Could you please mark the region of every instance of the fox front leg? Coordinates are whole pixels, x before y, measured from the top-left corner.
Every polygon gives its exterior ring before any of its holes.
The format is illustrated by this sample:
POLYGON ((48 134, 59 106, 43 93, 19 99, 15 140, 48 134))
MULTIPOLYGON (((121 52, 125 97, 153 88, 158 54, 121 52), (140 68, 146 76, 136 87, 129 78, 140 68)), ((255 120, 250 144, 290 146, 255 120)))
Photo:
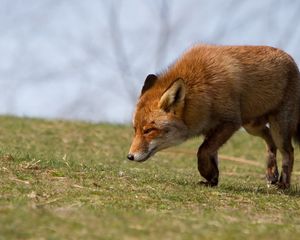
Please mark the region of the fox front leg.
POLYGON ((202 184, 209 186, 214 186, 218 185, 219 174, 218 165, 218 161, 217 152, 220 147, 240 128, 240 124, 226 122, 221 124, 216 128, 209 133, 202 144, 199 148, 197 155, 198 159, 198 169, 201 176, 205 178, 207 182, 199 182, 202 184))
POLYGON ((198 160, 198 169, 200 173, 207 181, 200 181, 201 186, 202 185, 209 186, 213 187, 218 185, 219 174, 218 165, 218 158, 217 153, 211 155, 207 153, 200 147, 197 154, 198 160))

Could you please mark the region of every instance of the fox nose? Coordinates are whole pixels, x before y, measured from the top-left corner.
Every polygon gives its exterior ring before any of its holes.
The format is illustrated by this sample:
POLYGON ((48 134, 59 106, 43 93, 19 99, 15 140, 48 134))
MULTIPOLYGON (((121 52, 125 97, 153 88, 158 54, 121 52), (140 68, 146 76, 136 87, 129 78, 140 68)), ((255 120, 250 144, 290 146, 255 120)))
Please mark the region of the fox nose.
POLYGON ((127 157, 129 160, 133 161, 134 159, 134 155, 132 154, 128 154, 127 157))

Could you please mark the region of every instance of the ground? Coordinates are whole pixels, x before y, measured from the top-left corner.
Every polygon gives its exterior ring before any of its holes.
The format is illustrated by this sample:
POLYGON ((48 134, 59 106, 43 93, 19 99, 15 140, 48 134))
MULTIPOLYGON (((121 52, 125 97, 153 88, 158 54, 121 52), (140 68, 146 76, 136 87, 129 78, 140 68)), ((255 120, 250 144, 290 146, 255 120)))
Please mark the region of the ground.
POLYGON ((264 177, 265 153, 264 143, 260 139, 247 135, 244 131, 240 131, 221 149, 220 170, 220 185, 214 189, 197 185, 200 179, 196 163, 196 152, 201 139, 194 139, 182 145, 163 151, 144 163, 136 163, 125 160, 133 132, 129 126, 58 121, 53 121, 8 117, 0 117, 0 239, 163 239, 300 239, 300 151, 295 147, 296 158, 291 190, 283 191, 267 187, 264 177))

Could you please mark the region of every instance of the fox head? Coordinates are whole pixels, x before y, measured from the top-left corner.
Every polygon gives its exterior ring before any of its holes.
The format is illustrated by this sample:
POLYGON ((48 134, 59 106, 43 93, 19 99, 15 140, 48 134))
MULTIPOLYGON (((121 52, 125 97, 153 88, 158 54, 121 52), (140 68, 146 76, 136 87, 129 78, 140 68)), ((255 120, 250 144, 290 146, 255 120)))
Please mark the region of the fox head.
POLYGON ((185 102, 186 87, 184 81, 180 78, 175 79, 170 85, 167 85, 158 79, 157 75, 149 74, 146 79, 139 98, 133 118, 134 136, 127 158, 134 161, 141 162, 146 160, 157 152, 161 150, 180 143, 187 139, 187 127, 183 119, 183 114, 185 102))

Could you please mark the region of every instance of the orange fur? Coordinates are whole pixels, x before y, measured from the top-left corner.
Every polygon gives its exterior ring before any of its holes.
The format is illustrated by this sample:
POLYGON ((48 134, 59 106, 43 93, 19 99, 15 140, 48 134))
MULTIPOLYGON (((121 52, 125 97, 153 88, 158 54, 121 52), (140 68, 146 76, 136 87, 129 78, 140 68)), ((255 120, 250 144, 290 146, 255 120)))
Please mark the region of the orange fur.
POLYGON ((287 53, 275 48, 264 46, 224 46, 196 45, 185 53, 170 67, 156 77, 152 75, 150 80, 146 80, 142 93, 138 101, 133 123, 136 133, 130 151, 134 160, 134 155, 138 156, 136 161, 143 161, 161 149, 180 143, 190 137, 201 135, 207 136, 198 152, 198 167, 201 175, 205 177, 210 185, 216 185, 218 182, 217 151, 231 136, 238 129, 242 126, 251 134, 262 137, 266 141, 270 154, 267 171, 267 178, 273 183, 277 182, 277 166, 275 156, 277 147, 283 156, 282 174, 279 182, 282 187, 289 187, 293 159, 291 137, 296 135, 299 123, 300 97, 300 76, 299 71, 294 61, 287 53), (265 126, 270 123, 270 129, 265 126), (145 133, 145 129, 150 131, 145 133))

